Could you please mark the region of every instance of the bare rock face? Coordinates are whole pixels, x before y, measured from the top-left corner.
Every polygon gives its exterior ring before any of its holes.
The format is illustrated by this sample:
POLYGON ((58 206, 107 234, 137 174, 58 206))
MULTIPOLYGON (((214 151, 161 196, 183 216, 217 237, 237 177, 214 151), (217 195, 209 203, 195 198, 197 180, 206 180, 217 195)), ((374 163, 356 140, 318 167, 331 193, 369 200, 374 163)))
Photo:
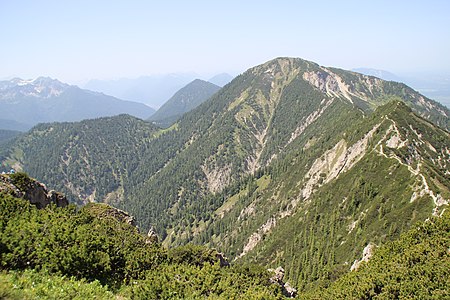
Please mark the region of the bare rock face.
POLYGON ((16 174, 4 174, 0 176, 0 192, 5 192, 15 197, 23 198, 29 201, 39 209, 43 208, 52 203, 59 207, 66 207, 69 203, 66 197, 62 194, 53 190, 49 191, 45 185, 29 177, 23 173, 18 173, 16 174))
POLYGON ((24 198, 30 201, 30 203, 36 205, 37 208, 43 208, 47 206, 47 205, 51 203, 49 198, 47 195, 47 191, 46 186, 36 181, 31 181, 27 188, 24 192, 25 192, 23 198, 24 198))
POLYGON ((148 244, 154 243, 158 243, 159 239, 157 234, 156 231, 153 226, 151 226, 147 234, 146 241, 144 241, 148 244))
POLYGON ((372 256, 374 252, 376 245, 372 243, 370 243, 364 248, 363 253, 363 255, 361 259, 362 260, 355 260, 351 267, 351 271, 357 271, 360 266, 362 262, 368 262, 369 260, 372 256))
POLYGON ((274 274, 273 275, 270 279, 270 282, 277 285, 281 286, 283 294, 287 297, 292 298, 296 297, 297 293, 297 290, 291 286, 288 282, 283 282, 284 275, 285 273, 284 269, 281 266, 275 269, 269 269, 268 271, 274 274))
POLYGON ((275 269, 269 269, 268 271, 273 273, 274 274, 270 279, 271 283, 282 283, 284 276, 285 272, 283 268, 281 266, 275 269))

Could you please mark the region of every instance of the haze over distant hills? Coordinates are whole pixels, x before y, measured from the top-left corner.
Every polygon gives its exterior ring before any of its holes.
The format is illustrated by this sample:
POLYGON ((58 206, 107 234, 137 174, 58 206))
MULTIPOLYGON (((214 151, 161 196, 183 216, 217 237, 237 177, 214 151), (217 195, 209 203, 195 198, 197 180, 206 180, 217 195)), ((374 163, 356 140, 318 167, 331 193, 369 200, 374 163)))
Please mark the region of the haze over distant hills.
POLYGON ((234 77, 231 75, 227 73, 220 73, 222 74, 218 74, 209 79, 208 81, 218 86, 222 87, 228 83, 231 82, 234 77))
POLYGON ((196 79, 178 91, 148 119, 157 125, 161 127, 168 127, 178 120, 183 114, 195 108, 208 99, 220 89, 220 86, 214 84, 200 79, 196 79))
POLYGON ((168 74, 147 76, 143 76, 133 79, 125 78, 114 80, 91 80, 83 86, 84 88, 95 91, 102 92, 106 94, 114 96, 118 98, 143 103, 157 109, 162 105, 180 89, 199 76, 194 73, 178 73, 176 74, 168 74))
POLYGON ((17 78, 7 81, 0 81, 0 128, 12 130, 26 130, 38 123, 46 122, 65 121, 79 121, 85 119, 116 115, 126 113, 141 118, 148 118, 155 110, 143 104, 134 102, 121 100, 111 96, 100 93, 82 89, 76 86, 68 85, 57 80, 46 77, 40 77, 34 80, 25 80, 17 78))
POLYGON ((405 83, 413 87, 420 92, 430 98, 440 102, 450 108, 450 74, 446 73, 436 73, 428 74, 425 73, 421 74, 416 74, 406 75, 402 76, 405 83))
POLYGON ((23 132, 28 130, 29 128, 30 130, 30 124, 21 123, 14 120, 2 119, 0 117, 0 129, 6 130, 19 131, 23 132))
POLYGON ((388 71, 370 68, 354 68, 356 69, 352 69, 352 71, 371 76, 374 76, 380 78, 384 80, 401 82, 401 78, 394 74, 388 71))
MULTIPOLYGON (((202 77, 193 72, 188 73, 178 73, 144 76, 133 79, 125 78, 114 80, 91 80, 84 85, 84 88, 95 91, 101 92, 123 99, 143 103, 157 109, 160 107, 179 90, 194 80, 202 77)), ((233 79, 233 76, 226 73, 222 73, 212 77, 208 81, 222 87, 233 79)))
POLYGON ((444 74, 436 73, 428 74, 424 73, 408 74, 397 75, 388 71, 369 68, 356 68, 351 70, 353 71, 367 75, 377 77, 385 80, 401 82, 407 84, 431 99, 435 100, 450 108, 450 74, 444 74))

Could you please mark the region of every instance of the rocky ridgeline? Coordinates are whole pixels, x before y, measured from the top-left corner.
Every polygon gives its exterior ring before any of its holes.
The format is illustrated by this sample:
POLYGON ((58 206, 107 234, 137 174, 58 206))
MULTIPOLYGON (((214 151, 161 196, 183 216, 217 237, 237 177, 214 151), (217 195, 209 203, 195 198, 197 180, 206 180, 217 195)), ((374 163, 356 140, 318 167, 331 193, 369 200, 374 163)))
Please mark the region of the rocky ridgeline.
MULTIPOLYGON (((0 174, 0 193, 8 194, 14 197, 25 199, 29 201, 39 209, 44 208, 52 203, 59 207, 63 207, 68 206, 69 203, 65 195, 59 192, 47 189, 46 185, 30 177, 25 173, 9 173, 5 174, 0 174)), ((113 218, 119 222, 128 224, 134 227, 138 230, 135 217, 124 211, 106 204, 100 203, 91 203, 86 206, 87 210, 94 216, 101 219, 108 218, 113 218)), ((158 242, 158 237, 154 229, 150 229, 146 239, 148 243, 158 242)))
POLYGON ((24 173, 18 173, 14 174, 0 174, 0 193, 6 193, 18 198, 23 198, 29 201, 38 208, 43 208, 52 203, 59 207, 66 207, 69 203, 66 197, 61 193, 52 190, 48 190, 45 185, 29 177, 24 173))

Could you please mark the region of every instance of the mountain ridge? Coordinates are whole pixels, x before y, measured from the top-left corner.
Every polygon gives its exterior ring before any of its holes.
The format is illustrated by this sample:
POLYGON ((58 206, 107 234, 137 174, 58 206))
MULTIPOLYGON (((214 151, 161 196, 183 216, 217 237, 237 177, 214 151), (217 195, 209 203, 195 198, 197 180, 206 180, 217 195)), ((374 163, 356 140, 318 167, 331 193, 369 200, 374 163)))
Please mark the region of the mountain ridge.
POLYGON ((154 122, 157 126, 168 127, 174 123, 185 113, 193 109, 208 99, 221 88, 220 87, 212 83, 199 79, 195 79, 179 90, 152 115, 148 120, 154 122))
MULTIPOLYGON (((113 203, 135 215, 142 229, 154 227, 167 246, 176 246, 191 242, 218 247, 234 260, 257 262, 269 267, 285 265, 287 278, 302 289, 308 289, 328 276, 339 276, 370 242, 379 243, 396 237, 415 222, 441 212, 448 204, 450 184, 446 178, 449 171, 449 110, 404 85, 348 71, 327 67, 297 58, 277 58, 246 71, 192 111, 183 115, 177 123, 164 130, 154 129, 138 148, 132 134, 117 132, 114 138, 121 143, 121 149, 135 149, 138 157, 126 171, 120 195, 113 203)), ((28 136, 16 144, 9 154, 10 163, 19 160, 26 171, 36 168, 39 160, 41 172, 65 163, 68 171, 78 169, 64 156, 44 160, 30 155, 35 144, 22 141, 33 140, 33 136, 28 136), (12 157, 14 153, 23 153, 22 157, 12 157)), ((105 196, 97 198, 90 187, 103 173, 91 168, 92 174, 86 173, 75 187, 96 201, 105 201, 105 196)), ((54 140, 68 141, 50 130, 52 124, 41 127, 34 134, 44 132, 54 140)), ((94 163, 93 157, 72 152, 73 162, 86 159, 87 165, 94 163)), ((61 185, 62 179, 50 174, 45 181, 61 185)), ((85 143, 85 153, 93 153, 97 144, 85 143)), ((95 135, 108 136, 105 126, 95 135)), ((115 145, 105 138, 104 145, 115 145)))
POLYGON ((231 75, 227 73, 220 73, 208 79, 208 81, 218 86, 222 87, 231 82, 234 77, 231 75))
POLYGON ((1 119, 10 119, 18 124, 10 123, 9 126, 19 130, 24 129, 19 124, 26 124, 30 128, 38 123, 57 121, 79 121, 85 119, 128 113, 141 118, 147 118, 154 110, 142 104, 122 100, 99 93, 81 89, 79 87, 69 85, 48 77, 40 77, 34 80, 24 80, 17 78, 10 81, 4 81, 0 82, 0 103, 2 107, 1 119))

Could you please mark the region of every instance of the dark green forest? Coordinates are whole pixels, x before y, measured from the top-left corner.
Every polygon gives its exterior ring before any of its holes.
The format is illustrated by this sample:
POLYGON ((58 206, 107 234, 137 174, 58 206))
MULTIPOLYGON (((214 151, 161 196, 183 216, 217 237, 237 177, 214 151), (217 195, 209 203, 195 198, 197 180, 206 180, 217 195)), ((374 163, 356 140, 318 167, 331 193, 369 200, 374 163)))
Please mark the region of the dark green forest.
POLYGON ((11 130, 4 130, 0 129, 0 145, 1 145, 11 140, 20 134, 22 132, 11 130))

